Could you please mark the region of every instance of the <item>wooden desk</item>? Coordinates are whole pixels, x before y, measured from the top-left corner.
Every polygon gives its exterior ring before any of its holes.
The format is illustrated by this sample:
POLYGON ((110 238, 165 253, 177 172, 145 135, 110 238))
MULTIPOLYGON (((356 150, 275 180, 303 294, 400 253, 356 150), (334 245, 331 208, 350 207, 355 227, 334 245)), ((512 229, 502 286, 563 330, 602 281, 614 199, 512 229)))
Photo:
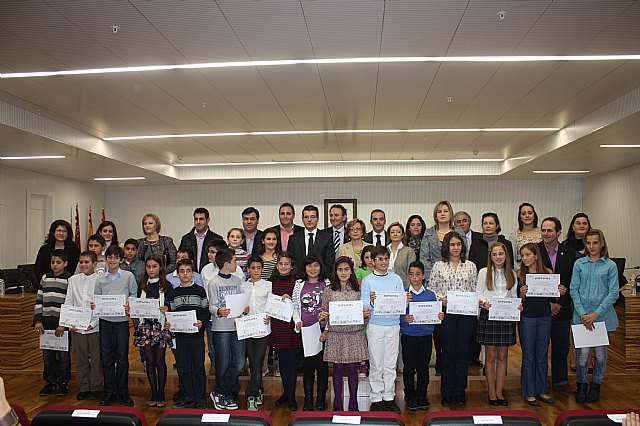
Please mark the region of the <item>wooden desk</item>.
POLYGON ((36 296, 32 293, 0 296, 0 370, 20 370, 42 362, 42 356, 39 347, 39 339, 31 325, 33 321, 33 314, 36 296))
POLYGON ((631 297, 629 288, 625 287, 620 291, 624 298, 624 306, 617 306, 616 309, 619 321, 619 327, 617 331, 609 335, 610 341, 609 354, 609 358, 618 365, 622 367, 624 372, 630 374, 640 374, 640 295, 631 297))

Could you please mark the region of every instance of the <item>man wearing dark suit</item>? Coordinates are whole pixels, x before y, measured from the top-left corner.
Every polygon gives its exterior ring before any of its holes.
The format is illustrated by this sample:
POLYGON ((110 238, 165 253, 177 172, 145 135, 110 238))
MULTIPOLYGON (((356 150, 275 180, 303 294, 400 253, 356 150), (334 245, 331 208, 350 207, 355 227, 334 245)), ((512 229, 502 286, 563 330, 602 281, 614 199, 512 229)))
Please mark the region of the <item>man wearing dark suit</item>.
POLYGON ((197 272, 201 272, 203 267, 209 262, 207 254, 208 247, 213 240, 223 240, 223 237, 209 229, 210 215, 208 210, 203 207, 195 208, 193 215, 194 223, 194 228, 182 237, 179 247, 179 250, 187 251, 191 256, 195 263, 197 272))
POLYGON ((386 220, 385 212, 380 209, 375 209, 371 211, 370 218, 370 223, 372 226, 373 230, 366 234, 364 241, 369 243, 375 245, 387 246, 390 242, 388 234, 385 230, 386 220))
POLYGON ((316 254, 322 261, 326 272, 332 274, 335 260, 335 255, 333 242, 330 236, 325 232, 318 230, 317 226, 319 218, 319 212, 317 206, 309 205, 304 207, 302 214, 302 218, 305 228, 303 232, 296 233, 289 239, 288 250, 293 256, 300 276, 304 272, 302 266, 305 257, 310 254, 316 254))
POLYGON ((350 239, 346 231, 345 225, 347 220, 347 212, 345 207, 340 204, 333 204, 329 210, 329 220, 332 226, 324 229, 323 232, 327 233, 333 241, 334 249, 334 253, 337 253, 339 246, 351 240, 350 239))
POLYGON ((254 207, 247 207, 242 212, 242 218, 244 234, 244 238, 240 248, 255 256, 259 255, 262 233, 262 231, 258 229, 260 214, 258 210, 254 207))
POLYGON ((283 251, 288 251, 288 242, 290 237, 305 229, 301 226, 294 224, 295 211, 294 207, 291 203, 285 202, 279 208, 279 218, 280 224, 269 228, 274 230, 276 232, 283 251))
POLYGON ((556 274, 560 274, 560 284, 567 288, 567 292, 556 301, 551 303, 552 318, 551 339, 552 385, 554 389, 561 390, 572 393, 576 393, 576 388, 570 385, 568 381, 568 357, 570 346, 570 327, 572 316, 572 303, 569 292, 569 288, 572 276, 573 268, 576 258, 576 252, 570 247, 558 243, 561 232, 561 221, 555 217, 548 217, 543 220, 540 227, 543 241, 538 244, 543 263, 556 274))

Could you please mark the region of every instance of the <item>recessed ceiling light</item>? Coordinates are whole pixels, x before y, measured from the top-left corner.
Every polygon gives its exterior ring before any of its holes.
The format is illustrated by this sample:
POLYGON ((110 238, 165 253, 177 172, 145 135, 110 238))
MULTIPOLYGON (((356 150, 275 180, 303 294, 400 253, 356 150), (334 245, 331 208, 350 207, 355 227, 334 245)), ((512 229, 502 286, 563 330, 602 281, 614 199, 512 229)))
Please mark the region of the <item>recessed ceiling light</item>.
POLYGON ((189 64, 176 64, 141 66, 85 69, 31 72, 0 73, 0 78, 27 78, 66 75, 78 75, 157 71, 170 70, 219 68, 274 66, 279 66, 309 64, 341 64, 364 63, 408 63, 415 62, 419 63, 430 62, 524 62, 557 61, 615 61, 640 60, 640 55, 596 55, 568 56, 557 55, 553 56, 445 56, 423 57, 364 57, 342 58, 277 60, 220 62, 189 64))
POLYGON ((640 148, 640 144, 627 144, 629 145, 621 144, 602 144, 601 143, 600 148, 640 148))
POLYGON ((297 135, 336 134, 354 134, 361 133, 365 134, 374 133, 435 133, 458 132, 551 132, 559 130, 559 128, 543 128, 520 127, 516 128, 433 128, 411 129, 352 129, 330 130, 311 130, 289 131, 272 131, 238 132, 206 133, 171 134, 157 135, 144 135, 112 137, 103 138, 103 140, 108 141, 141 140, 148 139, 183 138, 220 137, 251 136, 297 135))
POLYGON ((143 177, 98 177, 94 178, 94 181, 117 181, 136 180, 144 180, 147 178, 143 177))
POLYGON ((440 163, 444 162, 448 163, 467 162, 502 162, 504 159, 478 159, 424 160, 413 160, 405 159, 403 160, 319 160, 297 161, 282 161, 260 162, 239 162, 235 163, 231 162, 221 163, 196 163, 174 164, 175 167, 205 167, 228 166, 242 166, 271 165, 281 165, 285 164, 289 165, 310 164, 351 164, 355 163, 378 164, 405 163, 440 163))
POLYGON ((0 160, 29 160, 50 159, 62 159, 67 157, 63 155, 41 155, 39 156, 0 156, 0 160))
POLYGON ((590 173, 590 171, 586 170, 534 170, 533 173, 538 174, 577 174, 590 173))

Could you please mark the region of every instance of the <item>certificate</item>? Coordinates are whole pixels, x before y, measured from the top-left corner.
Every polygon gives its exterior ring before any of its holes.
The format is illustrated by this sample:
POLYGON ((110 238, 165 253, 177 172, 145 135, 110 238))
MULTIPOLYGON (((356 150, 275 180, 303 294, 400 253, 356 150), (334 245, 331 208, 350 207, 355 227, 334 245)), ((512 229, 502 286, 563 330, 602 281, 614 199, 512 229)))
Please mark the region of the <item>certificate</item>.
POLYGON ((478 298, 476 292, 448 291, 447 294, 447 314, 455 314, 471 316, 478 316, 478 298))
POLYGON ((265 314, 256 314, 236 318, 235 321, 236 329, 238 340, 243 340, 249 338, 257 338, 266 336, 270 334, 270 324, 264 324, 265 314))
POLYGON ((559 297, 560 295, 558 287, 560 284, 560 274, 526 274, 526 280, 527 290, 526 297, 559 297))
POLYGON ((572 325, 572 332, 574 340, 574 345, 576 349, 580 348, 602 346, 609 346, 609 341, 606 326, 604 322, 594 322, 594 329, 590 331, 582 324, 572 325))
POLYGON ((243 293, 230 295, 226 295, 225 300, 225 307, 230 309, 231 311, 227 317, 228 318, 234 318, 239 317, 243 313, 245 308, 249 305, 249 300, 251 293, 247 292, 248 293, 243 293))
POLYGON ((321 330, 319 322, 313 323, 313 325, 301 328, 302 339, 304 352, 305 357, 313 356, 319 353, 323 348, 323 342, 320 341, 321 330))
POLYGON ((408 325, 417 324, 440 324, 441 320, 438 318, 438 314, 442 311, 442 301, 433 301, 431 302, 409 302, 409 314, 414 316, 414 321, 408 325))
POLYGON ((373 315, 404 315, 406 311, 407 296, 405 292, 375 292, 375 298, 373 315))
POLYGON ((92 318, 92 310, 87 307, 79 307, 62 304, 60 314, 59 325, 70 328, 75 327, 80 330, 87 330, 92 318))
POLYGON ((58 351, 62 351, 69 352, 68 342, 69 343, 68 335, 68 331, 64 331, 61 337, 56 337, 53 330, 45 330, 43 334, 39 336, 40 340, 40 349, 54 350, 58 351))
POLYGON ((159 318, 160 314, 160 303, 159 299, 147 298, 129 298, 130 313, 130 317, 132 318, 145 319, 143 318, 155 319, 159 318))
POLYGON ((332 325, 364 325, 363 306, 360 300, 354 301, 335 301, 329 302, 329 323, 332 325))
POLYGON ((125 316, 125 295, 94 295, 95 308, 93 314, 98 317, 106 317, 125 316))
POLYGON ((170 323, 170 330, 174 332, 189 333, 198 333, 198 327, 194 324, 198 322, 195 310, 189 310, 191 311, 170 312, 166 312, 165 316, 168 323, 170 323))
POLYGON ((489 320, 504 321, 520 321, 520 312, 519 307, 522 302, 520 298, 499 298, 490 300, 489 320))
POLYGON ((292 316, 293 312, 293 305, 291 299, 284 299, 280 296, 275 295, 269 292, 265 306, 265 314, 271 317, 287 322, 291 321, 292 316))

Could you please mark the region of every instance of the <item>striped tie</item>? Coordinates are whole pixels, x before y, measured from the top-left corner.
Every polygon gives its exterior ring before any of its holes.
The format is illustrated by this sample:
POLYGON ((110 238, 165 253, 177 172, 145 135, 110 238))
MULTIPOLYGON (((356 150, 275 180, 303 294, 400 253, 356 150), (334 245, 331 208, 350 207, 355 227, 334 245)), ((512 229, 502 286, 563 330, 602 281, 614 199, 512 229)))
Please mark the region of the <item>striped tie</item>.
POLYGON ((340 232, 337 230, 335 230, 334 238, 333 241, 334 247, 334 251, 337 253, 339 245, 340 245, 340 232))

